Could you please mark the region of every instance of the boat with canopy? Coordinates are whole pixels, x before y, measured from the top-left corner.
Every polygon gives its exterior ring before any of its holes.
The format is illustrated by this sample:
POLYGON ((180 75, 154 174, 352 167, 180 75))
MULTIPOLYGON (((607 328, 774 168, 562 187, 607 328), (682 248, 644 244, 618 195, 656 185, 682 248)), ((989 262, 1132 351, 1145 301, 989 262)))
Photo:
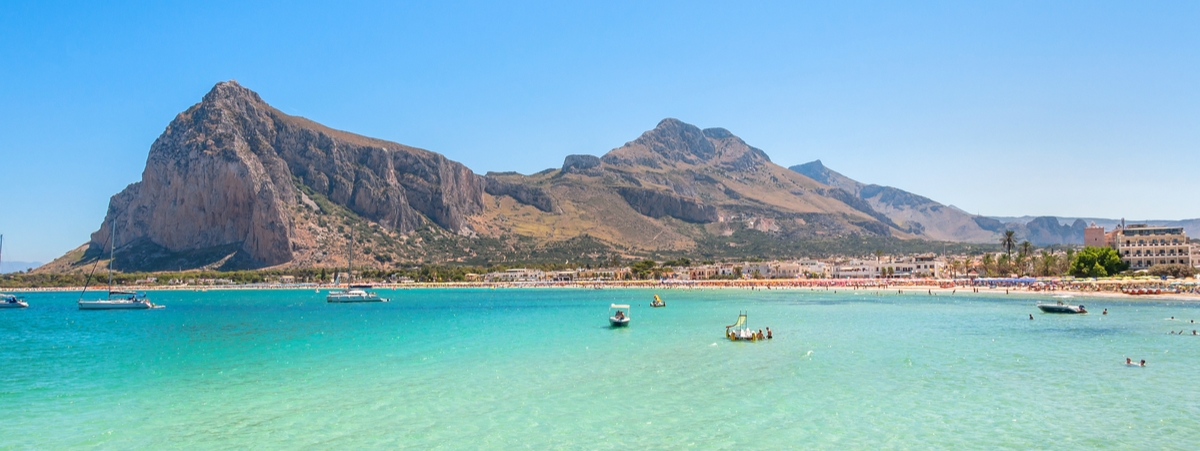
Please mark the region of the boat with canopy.
POLYGON ((627 311, 630 311, 630 305, 624 304, 611 304, 610 309, 610 316, 609 320, 612 327, 624 327, 628 326, 631 319, 627 311))
POLYGON ((24 308, 28 307, 28 303, 22 299, 14 295, 10 294, 6 294, 0 293, 0 308, 24 308))

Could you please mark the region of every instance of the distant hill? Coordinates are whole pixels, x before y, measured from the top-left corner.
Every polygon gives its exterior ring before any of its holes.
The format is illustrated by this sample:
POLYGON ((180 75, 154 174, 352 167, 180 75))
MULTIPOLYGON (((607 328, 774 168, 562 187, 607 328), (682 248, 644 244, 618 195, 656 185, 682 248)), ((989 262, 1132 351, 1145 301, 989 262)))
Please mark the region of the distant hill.
MULTIPOLYGON (((1093 222, 1110 230, 1122 221, 1113 219, 1036 216, 1008 217, 973 215, 951 205, 944 205, 925 197, 892 187, 863 184, 824 166, 819 160, 789 168, 819 182, 857 197, 870 206, 863 211, 885 216, 899 227, 907 229, 928 239, 965 242, 996 243, 1005 230, 1014 230, 1019 240, 1027 240, 1038 246, 1065 244, 1083 244, 1084 227, 1093 222)), ((1169 226, 1182 226, 1191 237, 1200 236, 1200 219, 1172 221, 1168 220, 1130 221, 1125 222, 1169 226)))
MULTIPOLYGON (((1183 227, 1187 235, 1191 238, 1195 238, 1200 237, 1200 218, 1195 219, 1175 220, 1140 220, 1126 219, 1125 224, 1148 224, 1157 226, 1176 227, 1183 227)), ((1107 230, 1112 230, 1123 221, 1120 219, 1100 218, 1055 217, 1060 224, 1070 224, 1081 220, 1085 224, 1094 223, 1099 226, 1103 227, 1107 230)), ((1026 223, 1034 218, 1027 216, 1017 217, 1006 217, 994 216, 991 218, 1007 223, 1026 223)), ((1079 242, 1082 243, 1082 237, 1079 242)))
POLYGON ((861 183, 824 166, 819 159, 805 164, 794 166, 790 169, 860 199, 867 205, 862 210, 885 216, 899 227, 926 239, 967 242, 992 243, 999 239, 998 227, 988 227, 978 221, 976 216, 964 212, 956 208, 944 205, 925 197, 892 187, 861 183))
POLYGON ((40 262, 10 261, 6 261, 0 262, 0 274, 24 271, 33 268, 38 268, 44 264, 40 262))

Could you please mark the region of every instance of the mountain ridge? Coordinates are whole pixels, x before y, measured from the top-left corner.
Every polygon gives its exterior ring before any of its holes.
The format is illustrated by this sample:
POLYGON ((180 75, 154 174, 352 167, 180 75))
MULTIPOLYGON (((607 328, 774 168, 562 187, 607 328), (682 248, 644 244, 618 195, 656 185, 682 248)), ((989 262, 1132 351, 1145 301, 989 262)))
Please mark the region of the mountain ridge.
POLYGON ((823 185, 772 163, 768 155, 721 127, 702 129, 669 117, 631 141, 600 156, 572 155, 561 166, 527 176, 511 173, 474 174, 469 168, 432 151, 334 129, 272 108, 256 93, 232 81, 217 83, 199 102, 177 115, 151 146, 142 178, 112 197, 107 214, 82 253, 74 251, 46 266, 63 270, 105 257, 116 226, 117 266, 132 270, 339 265, 343 247, 350 239, 362 240, 361 260, 384 266, 405 262, 508 261, 510 254, 532 255, 552 249, 592 248, 590 255, 637 255, 705 249, 716 256, 738 247, 746 232, 755 240, 838 239, 862 235, 887 239, 912 238, 911 234, 828 195, 823 185))

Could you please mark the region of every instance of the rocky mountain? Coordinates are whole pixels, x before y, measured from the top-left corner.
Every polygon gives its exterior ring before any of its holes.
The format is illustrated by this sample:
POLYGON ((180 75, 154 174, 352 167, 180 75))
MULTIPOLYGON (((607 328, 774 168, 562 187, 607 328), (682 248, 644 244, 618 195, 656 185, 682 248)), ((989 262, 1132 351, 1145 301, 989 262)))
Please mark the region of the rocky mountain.
POLYGON ((488 186, 505 186, 504 191, 488 189, 490 194, 502 195, 516 192, 512 187, 520 187, 529 194, 496 201, 497 208, 491 208, 479 217, 476 230, 530 236, 545 240, 563 239, 584 234, 607 242, 622 243, 634 250, 683 250, 711 244, 715 237, 728 237, 741 230, 753 230, 785 240, 843 237, 853 235, 912 237, 908 233, 850 206, 831 193, 829 187, 772 163, 765 152, 751 146, 728 131, 720 128, 702 129, 675 119, 666 119, 636 139, 601 156, 569 155, 561 167, 526 176, 514 173, 488 173, 488 186), (549 197, 554 201, 535 203, 533 198, 549 197))
POLYGON ((859 183, 816 162, 787 169, 773 163, 767 154, 722 128, 702 129, 675 119, 665 119, 639 137, 601 155, 569 155, 559 167, 528 175, 509 172, 481 175, 435 152, 337 130, 276 110, 251 91, 232 81, 219 83, 199 102, 177 116, 150 148, 142 179, 112 197, 105 219, 87 244, 42 267, 43 272, 78 271, 103 259, 114 244, 119 250, 116 268, 123 270, 262 268, 274 266, 327 267, 354 263, 381 267, 435 263, 491 264, 536 261, 600 261, 677 255, 704 258, 739 257, 777 257, 871 252, 876 249, 941 249, 926 239, 996 244, 1004 229, 1020 226, 1020 234, 1036 244, 1074 242, 1080 227, 1042 219, 1014 225, 968 213, 896 188, 859 183))
POLYGON ((988 222, 981 223, 976 216, 942 204, 925 197, 892 187, 861 183, 824 166, 819 159, 802 165, 792 166, 791 170, 845 192, 844 196, 856 198, 863 204, 862 210, 885 217, 897 225, 927 239, 950 241, 985 243, 997 242, 1003 230, 1001 224, 994 226, 988 222))
POLYGON ((142 179, 113 197, 101 228, 90 237, 89 253, 105 253, 111 244, 110 226, 117 226, 117 243, 131 248, 130 260, 139 269, 194 265, 198 260, 233 267, 269 266, 314 259, 313 253, 329 240, 330 229, 309 224, 312 212, 325 213, 309 194, 316 195, 387 231, 404 235, 430 222, 452 232, 466 231, 467 217, 482 211, 485 181, 463 165, 429 151, 330 129, 305 119, 284 114, 265 103, 257 94, 231 81, 217 84, 200 102, 177 116, 151 147, 142 179))

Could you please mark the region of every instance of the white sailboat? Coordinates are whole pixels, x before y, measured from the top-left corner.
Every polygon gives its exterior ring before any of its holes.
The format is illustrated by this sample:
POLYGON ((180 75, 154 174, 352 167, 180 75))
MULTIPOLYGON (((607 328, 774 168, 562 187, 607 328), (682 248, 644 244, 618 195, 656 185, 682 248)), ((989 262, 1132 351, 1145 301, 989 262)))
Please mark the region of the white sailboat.
MULTIPOLYGON (((106 299, 92 300, 86 301, 82 299, 87 287, 87 283, 85 283, 84 291, 77 302, 79 310, 132 310, 159 309, 165 307, 152 303, 145 294, 131 291, 112 290, 112 264, 115 259, 116 242, 115 237, 115 219, 111 225, 112 231, 110 253, 110 259, 108 267, 109 277, 108 285, 109 291, 106 299)), ((90 283, 90 273, 88 279, 90 283)))
MULTIPOLYGON (((339 290, 331 291, 327 296, 327 302, 332 303, 355 303, 378 302, 388 302, 388 299, 381 297, 374 293, 369 292, 359 287, 353 286, 349 286, 344 290, 339 290)), ((347 272, 348 278, 352 273, 352 262, 353 238, 352 236, 348 249, 348 267, 347 272)), ((334 282, 335 286, 339 285, 338 280, 340 273, 335 278, 334 282)))
MULTIPOLYGON (((25 308, 29 306, 25 301, 11 294, 6 294, 0 293, 0 308, 25 308)), ((3 235, 0 235, 0 263, 2 263, 2 255, 3 235)))

